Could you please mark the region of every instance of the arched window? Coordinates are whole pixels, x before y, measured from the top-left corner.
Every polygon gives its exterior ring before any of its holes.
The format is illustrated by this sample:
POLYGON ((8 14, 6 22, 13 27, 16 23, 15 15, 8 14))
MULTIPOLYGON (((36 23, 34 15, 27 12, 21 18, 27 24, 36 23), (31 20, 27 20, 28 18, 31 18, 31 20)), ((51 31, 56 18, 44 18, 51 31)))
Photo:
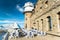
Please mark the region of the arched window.
POLYGON ((49 31, 53 30, 52 29, 52 25, 51 18, 50 16, 46 17, 48 18, 48 23, 49 31))
POLYGON ((43 19, 41 19, 42 29, 43 32, 43 19))
POLYGON ((39 21, 37 21, 38 31, 39 29, 39 21))
POLYGON ((41 19, 42 23, 43 25, 43 19, 41 19))
POLYGON ((27 23, 25 26, 26 30, 27 28, 27 23))
POLYGON ((48 1, 49 0, 45 1, 45 8, 49 7, 48 6, 48 1))
POLYGON ((33 22, 34 28, 36 23, 35 22, 34 23, 33 22))
POLYGON ((60 19, 60 12, 57 13, 59 17, 59 21, 60 19))
POLYGON ((60 12, 56 13, 58 14, 59 25, 60 27, 60 12))
POLYGON ((26 19, 27 21, 27 18, 26 19))
POLYGON ((44 3, 47 4, 48 4, 48 0, 44 3))
POLYGON ((42 9, 42 7, 39 8, 42 9))

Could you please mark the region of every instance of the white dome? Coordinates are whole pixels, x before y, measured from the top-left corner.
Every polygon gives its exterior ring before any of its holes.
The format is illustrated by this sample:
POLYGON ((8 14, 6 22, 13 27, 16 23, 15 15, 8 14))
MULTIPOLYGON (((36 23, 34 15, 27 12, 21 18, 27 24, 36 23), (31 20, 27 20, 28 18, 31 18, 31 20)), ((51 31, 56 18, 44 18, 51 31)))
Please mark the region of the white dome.
POLYGON ((25 2, 24 8, 24 12, 28 11, 32 11, 34 8, 34 7, 33 3, 29 2, 27 2, 26 4, 25 2))
POLYGON ((33 3, 29 2, 25 3, 24 7, 26 7, 30 6, 34 7, 33 3))

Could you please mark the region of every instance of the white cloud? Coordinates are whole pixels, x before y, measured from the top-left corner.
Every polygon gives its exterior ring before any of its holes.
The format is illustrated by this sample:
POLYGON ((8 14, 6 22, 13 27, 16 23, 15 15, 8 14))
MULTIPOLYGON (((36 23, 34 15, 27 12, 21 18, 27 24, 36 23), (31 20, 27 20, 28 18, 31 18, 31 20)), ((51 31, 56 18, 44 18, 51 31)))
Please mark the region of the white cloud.
POLYGON ((14 21, 4 20, 0 20, 0 23, 16 23, 14 22, 19 23, 24 23, 24 21, 14 21))
POLYGON ((24 8, 22 8, 18 5, 15 7, 21 12, 25 11, 22 9, 24 8))
POLYGON ((5 20, 0 20, 0 23, 7 23, 11 21, 5 20))

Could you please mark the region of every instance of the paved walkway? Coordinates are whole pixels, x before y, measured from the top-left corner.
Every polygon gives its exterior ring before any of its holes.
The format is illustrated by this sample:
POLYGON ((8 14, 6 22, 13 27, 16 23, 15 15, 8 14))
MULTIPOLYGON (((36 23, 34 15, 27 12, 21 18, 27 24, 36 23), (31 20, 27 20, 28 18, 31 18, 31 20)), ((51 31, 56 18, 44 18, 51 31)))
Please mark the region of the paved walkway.
POLYGON ((60 37, 49 35, 45 35, 47 36, 38 36, 31 38, 25 38, 23 37, 24 38, 20 38, 10 39, 11 40, 60 40, 60 37))

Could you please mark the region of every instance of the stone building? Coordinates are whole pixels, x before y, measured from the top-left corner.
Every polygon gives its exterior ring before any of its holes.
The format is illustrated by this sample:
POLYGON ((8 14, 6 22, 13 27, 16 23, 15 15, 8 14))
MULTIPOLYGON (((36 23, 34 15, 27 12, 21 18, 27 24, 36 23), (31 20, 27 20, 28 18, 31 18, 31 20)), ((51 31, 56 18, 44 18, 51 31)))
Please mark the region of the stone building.
POLYGON ((32 28, 36 29, 40 31, 43 31, 49 33, 58 35, 59 34, 56 34, 60 32, 60 0, 38 0, 35 6, 33 5, 34 4, 29 2, 25 3, 24 8, 25 8, 24 12, 25 16, 25 28, 28 30, 32 29, 32 28))

